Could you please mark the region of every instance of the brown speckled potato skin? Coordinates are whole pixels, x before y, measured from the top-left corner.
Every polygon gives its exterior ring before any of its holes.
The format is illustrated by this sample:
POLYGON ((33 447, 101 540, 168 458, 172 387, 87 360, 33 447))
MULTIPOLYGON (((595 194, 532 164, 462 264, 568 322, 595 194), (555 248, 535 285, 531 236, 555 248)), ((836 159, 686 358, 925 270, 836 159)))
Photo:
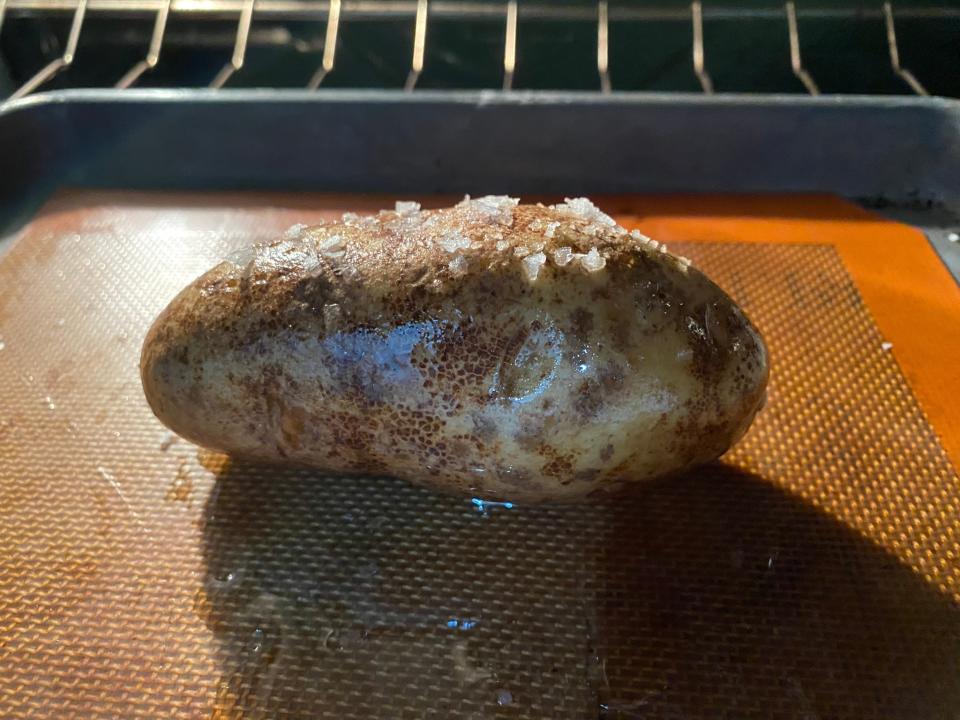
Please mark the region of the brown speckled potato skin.
POLYGON ((140 368, 146 396, 157 416, 174 431, 198 444, 244 457, 306 464, 334 473, 388 474, 437 488, 486 498, 522 502, 575 500, 717 458, 745 432, 763 401, 768 372, 766 351, 760 335, 728 296, 696 269, 656 248, 656 244, 583 212, 480 199, 445 210, 392 212, 294 231, 277 242, 216 266, 181 292, 156 320, 144 343, 140 368), (605 259, 603 268, 578 258, 561 266, 568 250, 605 259))

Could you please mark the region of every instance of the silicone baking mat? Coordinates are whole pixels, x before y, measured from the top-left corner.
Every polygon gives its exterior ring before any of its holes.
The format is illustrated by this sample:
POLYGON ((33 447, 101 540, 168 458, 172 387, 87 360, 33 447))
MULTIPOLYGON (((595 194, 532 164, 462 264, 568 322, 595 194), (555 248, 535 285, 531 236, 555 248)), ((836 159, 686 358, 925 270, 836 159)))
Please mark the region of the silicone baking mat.
POLYGON ((0 718, 590 718, 956 718, 960 713, 960 487, 956 473, 960 300, 956 287, 920 233, 827 198, 610 198, 599 203, 689 257, 741 303, 766 336, 773 359, 769 403, 747 436, 721 462, 606 503, 557 508, 486 508, 387 479, 337 479, 306 471, 237 464, 175 438, 152 416, 142 396, 137 370, 141 339, 152 318, 184 284, 238 246, 273 237, 289 225, 392 203, 380 198, 75 193, 57 198, 37 216, 0 260, 0 718))

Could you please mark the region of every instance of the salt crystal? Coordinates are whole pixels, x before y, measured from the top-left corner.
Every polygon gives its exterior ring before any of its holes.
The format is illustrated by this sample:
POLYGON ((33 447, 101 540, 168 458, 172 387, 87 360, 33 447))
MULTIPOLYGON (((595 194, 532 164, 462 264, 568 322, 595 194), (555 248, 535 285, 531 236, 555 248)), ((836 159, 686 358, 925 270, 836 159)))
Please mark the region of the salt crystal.
POLYGON ((496 243, 496 251, 501 252, 508 248, 510 244, 507 240, 498 240, 496 243))
POLYGON ((646 244, 650 244, 650 238, 644 235, 638 230, 634 229, 635 230, 631 230, 629 234, 631 238, 641 243, 646 244))
POLYGON ((580 258, 580 262, 582 267, 589 272, 596 272, 604 268, 606 264, 606 259, 599 254, 598 250, 594 247, 585 255, 580 258))
POLYGON ((659 249, 660 243, 655 240, 649 239, 648 243, 652 250, 656 250, 655 251, 659 249))
POLYGON ((527 229, 533 232, 539 232, 543 230, 543 222, 539 219, 535 219, 528 225, 527 229))
POLYGON ((330 258, 337 258, 342 257, 345 253, 345 247, 343 239, 338 235, 333 235, 319 242, 318 250, 322 256, 330 258))
POLYGON ((228 255, 225 260, 240 268, 246 267, 256 258, 257 252, 257 246, 250 246, 236 250, 228 255))
POLYGON ((512 216, 513 208, 519 204, 519 199, 506 196, 497 196, 489 195, 477 199, 473 201, 465 200, 471 207, 475 208, 488 218, 507 226, 512 224, 512 216))
POLYGON ((530 254, 532 251, 531 249, 525 246, 518 246, 514 248, 514 255, 518 257, 524 257, 530 254))
POLYGON ((684 268, 687 268, 691 266, 692 262, 689 258, 682 256, 677 256, 677 259, 684 268))
POLYGON ((416 202, 399 201, 395 203, 395 212, 402 217, 407 217, 419 213, 421 208, 420 204, 416 202))
POLYGON ((560 225, 562 223, 555 221, 547 224, 544 234, 546 238, 551 239, 554 237, 556 230, 560 225))
POLYGON ((609 216, 596 207, 588 198, 566 198, 564 203, 553 206, 554 209, 574 215, 586 220, 593 221, 611 227, 616 226, 616 222, 609 216))
POLYGON ((882 350, 886 351, 890 351, 893 347, 893 343, 886 341, 881 343, 881 346, 882 350))
POLYGON ((546 256, 542 251, 526 256, 522 261, 522 265, 527 278, 531 282, 536 281, 540 271, 546 261, 546 256))
POLYGON ((453 253, 463 249, 469 248, 471 244, 468 238, 458 231, 453 230, 443 236, 440 241, 441 246, 449 253, 453 253))
POLYGON ((465 257, 459 255, 448 263, 448 266, 451 272, 455 276, 461 276, 467 272, 467 261, 465 257))
POLYGON ((566 266, 568 264, 574 259, 574 254, 569 246, 565 246, 556 249, 553 254, 553 258, 556 265, 560 267, 566 266))
POLYGON ((283 239, 288 240, 293 240, 297 239, 302 235, 303 231, 307 229, 308 225, 300 223, 293 225, 286 230, 283 235, 283 239))
POLYGON ((356 222, 361 218, 358 214, 350 212, 342 214, 342 222, 348 224, 356 222))
POLYGON ((661 243, 659 247, 659 251, 662 253, 666 253, 667 251, 667 247, 665 243, 661 243))

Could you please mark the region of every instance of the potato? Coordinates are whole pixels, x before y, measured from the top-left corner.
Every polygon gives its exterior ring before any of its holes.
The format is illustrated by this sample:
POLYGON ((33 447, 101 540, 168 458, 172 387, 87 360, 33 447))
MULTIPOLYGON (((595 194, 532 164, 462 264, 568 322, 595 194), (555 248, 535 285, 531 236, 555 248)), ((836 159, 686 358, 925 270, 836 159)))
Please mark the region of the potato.
POLYGON ((521 205, 509 197, 489 196, 431 212, 409 202, 371 218, 347 214, 340 223, 291 228, 279 241, 237 255, 213 268, 182 291, 161 314, 146 337, 140 362, 144 391, 156 415, 175 432, 196 443, 243 457, 304 464, 337 474, 389 474, 420 484, 485 498, 523 502, 574 500, 716 459, 744 433, 763 402, 768 372, 767 353, 760 335, 729 297, 691 265, 635 231, 628 233, 584 198, 552 207, 521 205))

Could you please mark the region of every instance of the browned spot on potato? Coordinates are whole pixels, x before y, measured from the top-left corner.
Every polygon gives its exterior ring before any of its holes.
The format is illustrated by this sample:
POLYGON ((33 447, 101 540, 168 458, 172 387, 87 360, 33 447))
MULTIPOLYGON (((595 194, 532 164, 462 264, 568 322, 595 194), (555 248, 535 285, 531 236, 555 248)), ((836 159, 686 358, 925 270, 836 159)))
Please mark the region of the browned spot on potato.
POLYGON ((594 327, 594 322, 593 313, 582 307, 577 307, 571 314, 571 323, 574 335, 580 342, 585 343, 590 341, 594 327))
POLYGON ((281 418, 281 431, 284 443, 290 448, 294 450, 298 450, 302 448, 302 444, 301 440, 304 432, 306 422, 308 418, 308 414, 306 410, 299 406, 293 406, 286 409, 281 418))

